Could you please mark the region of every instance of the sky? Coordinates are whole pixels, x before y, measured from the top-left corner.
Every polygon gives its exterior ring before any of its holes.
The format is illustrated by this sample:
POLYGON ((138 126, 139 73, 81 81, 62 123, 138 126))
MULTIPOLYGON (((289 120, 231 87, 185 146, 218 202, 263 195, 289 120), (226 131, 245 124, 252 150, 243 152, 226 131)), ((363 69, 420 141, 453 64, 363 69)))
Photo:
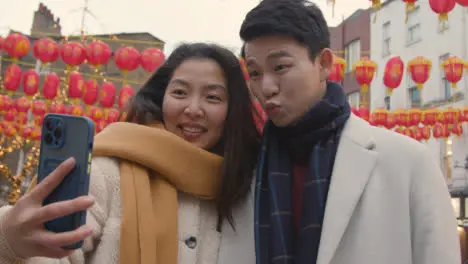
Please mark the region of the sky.
MULTIPOLYGON (((165 54, 169 54, 180 42, 211 42, 223 45, 237 53, 241 45, 241 41, 238 35, 238 31, 243 20, 248 11, 257 5, 260 0, 121 0, 89 0, 88 6, 94 17, 87 15, 85 19, 85 31, 90 34, 107 34, 127 32, 149 32, 166 42, 165 54)), ((49 7, 54 15, 61 18, 62 34, 79 34, 85 0, 0 0, 0 35, 5 36, 10 29, 18 30, 24 33, 29 33, 31 28, 33 12, 38 8, 40 1, 49 7)), ((366 8, 370 6, 370 0, 336 0, 334 15, 332 6, 327 4, 328 0, 315 0, 314 2, 320 6, 330 26, 336 25, 345 17, 350 16, 357 8, 366 8)))

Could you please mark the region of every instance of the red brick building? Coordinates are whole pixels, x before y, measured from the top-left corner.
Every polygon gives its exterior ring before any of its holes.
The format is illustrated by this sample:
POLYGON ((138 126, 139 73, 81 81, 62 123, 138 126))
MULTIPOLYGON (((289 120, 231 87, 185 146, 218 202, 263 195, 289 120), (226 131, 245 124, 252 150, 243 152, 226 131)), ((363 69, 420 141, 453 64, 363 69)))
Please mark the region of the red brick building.
POLYGON ((330 27, 331 47, 337 55, 345 59, 347 64, 344 79, 342 84, 352 106, 357 107, 363 101, 369 102, 370 95, 366 93, 366 98, 361 98, 359 91, 360 88, 356 81, 353 73, 352 72, 352 65, 362 57, 370 56, 370 28, 371 10, 359 9, 341 23, 335 27, 330 27))

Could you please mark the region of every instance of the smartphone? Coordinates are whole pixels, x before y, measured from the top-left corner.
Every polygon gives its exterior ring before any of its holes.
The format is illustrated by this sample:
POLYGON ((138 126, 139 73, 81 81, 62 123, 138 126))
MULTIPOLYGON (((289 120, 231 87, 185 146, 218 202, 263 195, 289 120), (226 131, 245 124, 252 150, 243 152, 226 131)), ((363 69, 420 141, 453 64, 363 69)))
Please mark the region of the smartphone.
MULTIPOLYGON (((86 117, 57 114, 47 114, 44 119, 42 129, 40 152, 38 168, 38 184, 42 181, 64 161, 73 156, 77 162, 75 167, 43 202, 44 206, 52 203, 69 200, 88 194, 89 190, 91 162, 95 129, 93 121, 86 117)), ((48 230, 56 233, 72 231, 78 228, 86 223, 86 211, 82 211, 46 222, 44 227, 48 230)), ((76 249, 82 247, 83 241, 64 247, 67 249, 76 249)))

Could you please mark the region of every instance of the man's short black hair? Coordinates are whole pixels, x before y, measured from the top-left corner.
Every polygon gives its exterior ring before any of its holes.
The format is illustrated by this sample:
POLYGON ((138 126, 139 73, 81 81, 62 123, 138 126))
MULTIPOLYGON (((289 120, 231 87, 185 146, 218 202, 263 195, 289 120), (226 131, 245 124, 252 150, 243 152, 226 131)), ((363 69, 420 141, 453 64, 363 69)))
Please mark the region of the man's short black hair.
MULTIPOLYGON (((264 0, 248 13, 245 18, 240 30, 240 37, 245 43, 261 37, 279 35, 292 37, 308 48, 310 58, 313 59, 324 49, 330 47, 330 37, 327 24, 322 12, 317 5, 306 0, 264 0)), ((244 49, 242 49, 242 55, 244 58, 244 49)))

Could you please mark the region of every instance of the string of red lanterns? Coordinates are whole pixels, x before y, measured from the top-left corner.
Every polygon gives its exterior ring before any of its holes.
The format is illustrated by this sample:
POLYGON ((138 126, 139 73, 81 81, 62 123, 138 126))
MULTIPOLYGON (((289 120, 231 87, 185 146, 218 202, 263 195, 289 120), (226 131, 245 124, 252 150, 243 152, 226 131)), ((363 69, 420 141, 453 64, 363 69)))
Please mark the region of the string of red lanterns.
MULTIPOLYGON (((59 58, 70 68, 79 66, 85 62, 98 70, 103 65, 109 63, 112 58, 117 67, 125 73, 136 70, 139 66, 147 72, 152 72, 158 68, 165 60, 165 55, 160 49, 152 47, 144 50, 141 53, 133 47, 129 46, 123 46, 113 53, 109 45, 101 40, 94 40, 85 45, 79 42, 73 41, 67 41, 60 45, 54 40, 50 38, 45 38, 35 41, 32 48, 33 56, 44 64, 56 62, 59 58)), ((31 47, 30 40, 25 36, 19 33, 11 33, 4 39, 0 37, 0 51, 4 50, 15 62, 29 53, 31 47)))
POLYGON ((454 108, 450 107, 445 109, 438 109, 434 108, 426 109, 399 109, 392 111, 380 108, 370 112, 368 108, 364 107, 352 108, 354 114, 367 121, 372 125, 382 127, 413 138, 419 141, 427 141, 432 137, 436 139, 445 139, 453 135, 460 138, 464 131, 463 124, 468 124, 468 107, 460 108, 454 108))

